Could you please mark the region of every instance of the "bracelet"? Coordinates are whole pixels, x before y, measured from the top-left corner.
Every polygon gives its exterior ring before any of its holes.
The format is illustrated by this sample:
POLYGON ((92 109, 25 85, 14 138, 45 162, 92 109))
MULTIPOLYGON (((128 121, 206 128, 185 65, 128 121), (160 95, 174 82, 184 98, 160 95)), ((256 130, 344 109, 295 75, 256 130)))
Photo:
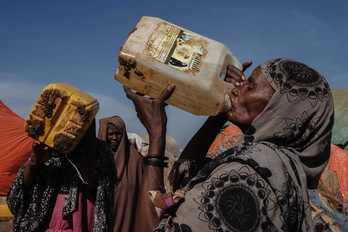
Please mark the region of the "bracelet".
POLYGON ((155 155, 154 154, 152 155, 148 155, 144 156, 144 159, 156 158, 157 159, 164 160, 168 160, 169 158, 168 157, 155 155))
POLYGON ((160 167, 168 167, 168 163, 167 163, 162 160, 158 161, 160 160, 154 160, 144 159, 143 162, 144 165, 148 165, 160 167))

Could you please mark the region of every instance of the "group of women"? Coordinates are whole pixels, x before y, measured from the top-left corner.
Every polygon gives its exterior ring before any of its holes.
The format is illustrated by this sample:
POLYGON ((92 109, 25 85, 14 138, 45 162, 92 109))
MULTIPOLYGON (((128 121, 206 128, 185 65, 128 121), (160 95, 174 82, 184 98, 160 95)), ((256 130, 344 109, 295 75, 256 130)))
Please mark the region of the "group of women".
POLYGON ((234 84, 235 88, 229 93, 233 108, 226 113, 210 116, 189 142, 174 165, 169 176, 173 192, 165 192, 163 172, 166 166, 165 147, 167 120, 165 102, 175 91, 175 86, 169 85, 158 98, 147 98, 124 87, 127 96, 134 104, 137 115, 149 134, 148 154, 144 159, 128 141, 124 122, 118 117, 109 117, 101 120, 97 139, 95 135, 95 122, 72 154, 56 154, 43 144, 34 143, 31 157, 19 172, 8 194, 8 204, 14 215, 14 231, 314 231, 308 197, 308 189, 316 188, 319 178, 327 163, 330 155, 330 141, 334 117, 333 100, 329 85, 322 75, 307 65, 293 60, 280 58, 270 60, 256 67, 247 80, 243 73, 253 63, 245 62, 242 71, 233 66, 227 66, 225 80, 234 84), (207 157, 207 151, 222 127, 228 121, 239 127, 243 133, 239 140, 213 158, 207 157), (72 166, 71 162, 77 167, 78 171, 72 166))

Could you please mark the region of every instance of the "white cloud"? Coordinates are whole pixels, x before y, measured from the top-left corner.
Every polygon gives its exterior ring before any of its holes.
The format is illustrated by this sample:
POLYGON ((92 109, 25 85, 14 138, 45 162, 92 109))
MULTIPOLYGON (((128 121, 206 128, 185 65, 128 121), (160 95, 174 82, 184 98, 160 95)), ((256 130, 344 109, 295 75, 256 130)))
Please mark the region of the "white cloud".
POLYGON ((0 87, 0 100, 4 102, 4 104, 21 117, 26 118, 28 113, 39 94, 43 86, 22 80, 18 80, 15 76, 10 74, 4 75, 1 74, 0 87), (5 76, 7 80, 1 79, 5 76))

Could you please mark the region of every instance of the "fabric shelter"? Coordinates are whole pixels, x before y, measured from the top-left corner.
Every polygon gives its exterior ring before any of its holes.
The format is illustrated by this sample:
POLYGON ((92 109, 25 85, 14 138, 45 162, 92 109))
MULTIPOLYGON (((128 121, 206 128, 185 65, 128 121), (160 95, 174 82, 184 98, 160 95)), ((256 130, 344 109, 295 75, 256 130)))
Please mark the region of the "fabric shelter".
POLYGON ((24 129, 24 119, 19 116, 5 105, 1 100, 0 102, 0 168, 0 197, 6 196, 12 182, 21 166, 26 162, 30 155, 32 142, 35 141, 27 135, 24 129))
POLYGON ((335 109, 334 124, 332 138, 332 144, 334 144, 346 150, 348 150, 348 96, 348 89, 332 89, 334 100, 335 109))

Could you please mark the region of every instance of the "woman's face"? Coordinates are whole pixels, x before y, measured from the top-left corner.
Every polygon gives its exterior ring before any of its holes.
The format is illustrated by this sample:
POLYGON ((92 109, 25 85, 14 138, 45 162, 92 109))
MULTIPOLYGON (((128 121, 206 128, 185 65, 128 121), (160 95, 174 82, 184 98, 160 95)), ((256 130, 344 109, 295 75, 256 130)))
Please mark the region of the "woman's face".
POLYGON ((121 130, 117 127, 115 125, 111 124, 112 125, 108 125, 107 130, 107 141, 111 146, 111 147, 114 152, 117 151, 119 145, 122 138, 122 134, 121 130))
POLYGON ((231 111, 227 112, 227 116, 230 121, 238 126, 243 130, 250 126, 253 121, 263 110, 270 100, 274 92, 273 88, 270 85, 263 74, 260 67, 256 67, 248 79, 240 86, 235 88, 231 91, 230 96, 232 107, 231 111))

